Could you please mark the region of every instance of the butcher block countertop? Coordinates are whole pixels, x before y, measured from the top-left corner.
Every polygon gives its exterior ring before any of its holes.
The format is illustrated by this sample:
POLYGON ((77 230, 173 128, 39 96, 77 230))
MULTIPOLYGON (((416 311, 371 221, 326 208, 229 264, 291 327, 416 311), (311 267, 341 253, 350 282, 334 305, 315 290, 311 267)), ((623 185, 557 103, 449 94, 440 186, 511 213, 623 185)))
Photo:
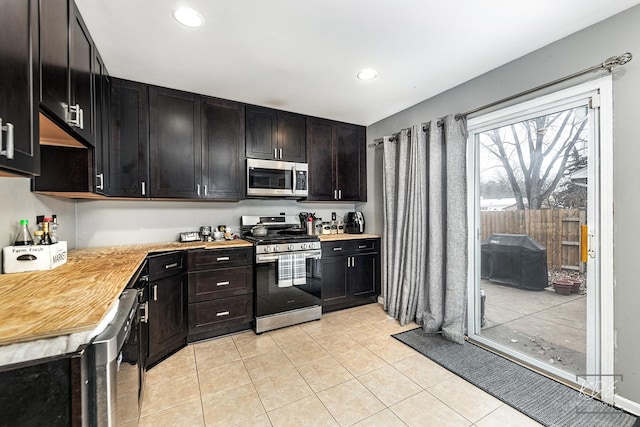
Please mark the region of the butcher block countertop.
POLYGON ((331 234, 327 235, 319 235, 321 242, 328 241, 350 240, 359 239, 379 238, 381 236, 370 234, 331 234))
POLYGON ((0 275, 0 346, 94 330, 109 311, 149 253, 155 252, 201 248, 213 249, 253 245, 243 239, 217 242, 198 242, 182 243, 176 242, 76 249, 69 252, 67 263, 50 271, 4 274, 0 275))

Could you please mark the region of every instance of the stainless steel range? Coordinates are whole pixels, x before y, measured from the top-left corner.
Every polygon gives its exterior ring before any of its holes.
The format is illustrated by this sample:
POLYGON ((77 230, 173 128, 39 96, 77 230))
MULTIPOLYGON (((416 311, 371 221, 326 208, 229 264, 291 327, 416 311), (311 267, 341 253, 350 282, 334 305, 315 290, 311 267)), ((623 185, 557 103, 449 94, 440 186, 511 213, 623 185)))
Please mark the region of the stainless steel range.
POLYGON ((300 323, 320 319, 322 311, 321 304, 321 250, 319 237, 305 234, 306 230, 301 228, 298 216, 279 215, 281 216, 241 216, 241 225, 243 238, 255 244, 255 311, 256 315, 255 332, 259 333, 300 323))

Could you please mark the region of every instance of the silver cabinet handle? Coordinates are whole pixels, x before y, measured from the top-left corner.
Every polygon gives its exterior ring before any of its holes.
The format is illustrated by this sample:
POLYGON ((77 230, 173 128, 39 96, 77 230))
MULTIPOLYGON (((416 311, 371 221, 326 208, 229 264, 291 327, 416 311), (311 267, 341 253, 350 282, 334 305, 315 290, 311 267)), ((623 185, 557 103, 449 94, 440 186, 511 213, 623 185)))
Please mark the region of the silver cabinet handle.
POLYGON ((14 159, 14 125, 8 122, 3 127, 2 123, 2 119, 0 117, 0 154, 8 158, 6 159, 14 159), (2 133, 3 131, 7 133, 6 144, 6 149, 2 149, 2 133))
POLYGON ((279 159, 282 159, 282 149, 279 149, 279 159))
POLYGON ((347 268, 350 268, 351 266, 351 257, 348 257, 347 260, 347 268))
POLYGON ((196 188, 197 192, 197 196, 200 196, 200 184, 197 184, 197 190, 196 188))
POLYGON ((231 259, 227 256, 223 257, 217 257, 216 260, 219 261, 228 261, 231 259))
POLYGON ((344 249, 341 247, 335 247, 334 246, 333 251, 341 251, 344 249))
POLYGON ((96 176, 97 181, 99 180, 99 184, 97 183, 96 185, 96 189, 100 190, 104 190, 104 174, 102 173, 98 174, 96 176))
POLYGON ((336 200, 338 199, 337 194, 337 190, 334 190, 334 199, 336 200))
POLYGON ((176 262, 177 263, 173 263, 165 265, 165 269, 169 269, 171 268, 178 267, 179 264, 176 262))
POLYGON ((204 196, 207 196, 208 190, 208 186, 206 185, 204 185, 204 196))
POLYGON ((358 249, 363 249, 367 247, 367 245, 360 245, 359 244, 358 249))
POLYGON ((69 117, 68 122, 71 126, 83 129, 83 111, 78 104, 68 107, 68 113, 69 117))
POLYGON ((342 198, 342 190, 338 190, 338 199, 341 200, 342 198))
POLYGON ((351 267, 355 267, 355 257, 351 257, 351 267))
POLYGON ((157 285, 154 285, 153 288, 153 301, 157 301, 157 285))
POLYGON ((228 311, 222 311, 224 312, 220 312, 216 313, 216 317, 221 317, 229 315, 231 313, 228 311))
POLYGON ((274 148, 274 158, 276 159, 278 158, 278 154, 277 149, 274 148))
POLYGON ((148 303, 144 303, 139 306, 141 311, 143 310, 143 313, 140 320, 143 323, 148 323, 148 303))
POLYGON ((144 181, 142 181, 141 184, 141 193, 143 196, 146 195, 146 185, 144 181))
POLYGON ((220 282, 216 283, 216 286, 226 286, 230 284, 230 282, 228 281, 222 281, 224 282, 220 282))

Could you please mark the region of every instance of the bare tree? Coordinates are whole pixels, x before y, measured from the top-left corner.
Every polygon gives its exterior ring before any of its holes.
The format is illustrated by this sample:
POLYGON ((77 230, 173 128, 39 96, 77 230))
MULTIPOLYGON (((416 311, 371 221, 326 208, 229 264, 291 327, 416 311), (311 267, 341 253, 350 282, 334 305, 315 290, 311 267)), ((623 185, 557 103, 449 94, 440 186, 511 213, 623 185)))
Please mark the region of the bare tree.
POLYGON ((572 150, 582 150, 586 144, 586 118, 575 114, 576 110, 572 109, 527 120, 484 132, 481 137, 482 146, 498 160, 503 168, 516 200, 517 209, 540 209, 556 188, 564 175, 565 169, 571 157, 572 150))

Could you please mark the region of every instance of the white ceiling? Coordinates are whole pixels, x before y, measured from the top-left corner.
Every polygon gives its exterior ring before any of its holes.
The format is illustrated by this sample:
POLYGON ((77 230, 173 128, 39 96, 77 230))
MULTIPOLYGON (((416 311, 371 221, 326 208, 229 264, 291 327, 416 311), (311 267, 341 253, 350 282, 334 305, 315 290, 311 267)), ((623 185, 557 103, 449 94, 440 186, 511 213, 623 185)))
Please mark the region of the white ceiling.
POLYGON ((111 75, 158 85, 311 115, 365 125, 375 122, 639 3, 639 0, 264 0, 75 0, 111 75), (194 29, 182 26, 173 19, 172 12, 180 4, 199 10, 205 20, 204 26, 194 29), (380 76, 369 82, 356 80, 356 72, 365 67, 375 68, 380 76))

